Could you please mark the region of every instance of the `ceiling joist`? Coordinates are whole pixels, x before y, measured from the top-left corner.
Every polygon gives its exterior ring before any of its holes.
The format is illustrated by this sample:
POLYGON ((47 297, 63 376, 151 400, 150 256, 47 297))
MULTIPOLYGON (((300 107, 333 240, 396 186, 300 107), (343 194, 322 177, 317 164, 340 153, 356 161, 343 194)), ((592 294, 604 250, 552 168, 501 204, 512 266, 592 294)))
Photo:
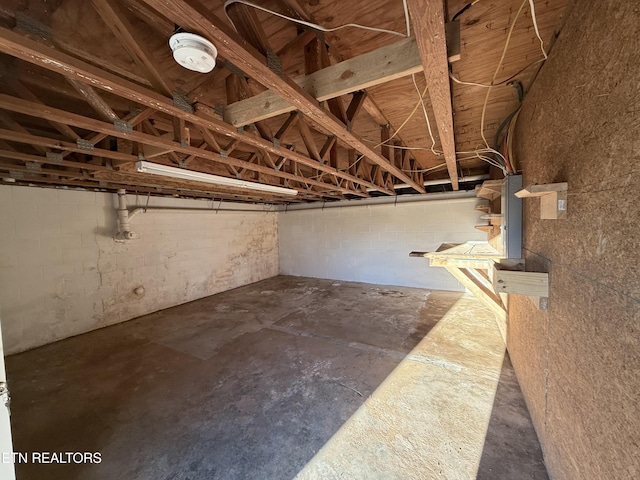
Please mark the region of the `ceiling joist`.
POLYGON ((217 45, 219 51, 235 65, 247 74, 292 103, 295 107, 321 127, 334 134, 343 142, 365 155, 368 159, 421 193, 425 193, 425 189, 371 148, 360 138, 347 130, 340 121, 319 106, 315 98, 307 93, 288 77, 280 75, 269 68, 263 55, 232 31, 203 5, 195 1, 176 0, 170 3, 160 0, 141 0, 146 4, 184 28, 202 35, 217 45))
MULTIPOLYGON (((283 148, 256 136, 246 134, 227 124, 206 114, 198 112, 194 114, 175 106, 171 100, 158 93, 104 71, 96 67, 4 28, 0 28, 0 51, 45 68, 82 81, 88 82, 97 87, 135 102, 185 120, 197 126, 205 128, 230 137, 259 149, 264 149, 275 154, 313 168, 318 168, 329 173, 393 196, 394 192, 380 186, 337 170, 327 165, 319 166, 317 162, 295 151, 283 148)), ((358 194, 354 191, 346 192, 344 188, 345 193, 358 194)))
POLYGON ((459 190, 458 181, 451 92, 450 85, 443 2, 430 0, 407 0, 412 24, 421 58, 425 77, 434 113, 442 147, 453 189, 459 190))
MULTIPOLYGON (((144 145, 148 145, 159 148, 163 148, 188 155, 194 155, 202 159, 222 164, 228 164, 265 174, 296 181, 302 181, 310 185, 330 190, 338 189, 344 193, 362 196, 359 192, 353 191, 284 172, 278 171, 242 160, 189 146, 184 146, 171 140, 135 131, 128 133, 117 130, 113 125, 94 119, 48 107, 43 108, 41 105, 0 94, 0 109, 4 109, 18 113, 48 120, 61 121, 74 126, 137 142, 144 145)), ((106 157, 119 153, 106 151, 100 153, 106 157)), ((131 164, 139 159, 131 154, 129 157, 131 164)), ((61 141, 60 149, 68 149, 61 141)), ((95 149, 91 149, 86 152, 90 153, 95 149)))
MULTIPOLYGON (((297 85, 318 101, 324 101, 399 78, 421 72, 423 68, 415 39, 409 38, 319 70, 294 80, 297 85)), ((298 108, 275 92, 269 90, 251 98, 228 105, 224 112, 224 120, 237 127, 292 111, 298 108)))
POLYGON ((165 95, 171 96, 174 89, 158 70, 152 56, 145 47, 145 43, 119 6, 112 0, 92 0, 92 4, 105 23, 120 41, 131 57, 147 74, 151 83, 156 90, 165 95))

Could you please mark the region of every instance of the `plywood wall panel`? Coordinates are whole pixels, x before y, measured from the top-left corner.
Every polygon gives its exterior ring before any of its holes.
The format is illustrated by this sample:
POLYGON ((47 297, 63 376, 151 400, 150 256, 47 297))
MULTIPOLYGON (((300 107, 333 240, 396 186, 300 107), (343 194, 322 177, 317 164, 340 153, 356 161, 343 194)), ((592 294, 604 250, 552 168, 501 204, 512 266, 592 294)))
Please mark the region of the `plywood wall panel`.
POLYGON ((640 353, 640 283, 638 279, 640 235, 638 194, 640 186, 637 174, 640 170, 640 132, 638 84, 640 73, 640 12, 635 1, 578 1, 554 48, 554 53, 543 69, 526 100, 516 130, 516 154, 526 184, 568 181, 569 188, 567 220, 540 220, 538 201, 524 201, 524 246, 528 265, 550 272, 549 310, 537 311, 525 297, 512 296, 508 348, 540 438, 551 477, 561 479, 636 478, 640 472, 640 353))

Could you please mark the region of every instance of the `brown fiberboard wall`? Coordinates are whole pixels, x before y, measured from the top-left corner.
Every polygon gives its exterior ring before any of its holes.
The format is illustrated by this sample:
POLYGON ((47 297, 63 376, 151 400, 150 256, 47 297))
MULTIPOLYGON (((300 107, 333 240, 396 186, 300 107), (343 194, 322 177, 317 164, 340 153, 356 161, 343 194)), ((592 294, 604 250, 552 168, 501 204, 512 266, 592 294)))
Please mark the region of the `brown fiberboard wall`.
POLYGON ((525 184, 569 181, 568 214, 567 220, 539 220, 539 202, 533 198, 524 200, 524 245, 528 268, 550 272, 550 298, 548 311, 539 311, 524 297, 512 296, 508 343, 509 351, 541 441, 550 475, 556 479, 627 479, 640 477, 640 78, 640 3, 635 0, 578 0, 550 56, 525 101, 516 130, 517 158, 523 171, 525 184))

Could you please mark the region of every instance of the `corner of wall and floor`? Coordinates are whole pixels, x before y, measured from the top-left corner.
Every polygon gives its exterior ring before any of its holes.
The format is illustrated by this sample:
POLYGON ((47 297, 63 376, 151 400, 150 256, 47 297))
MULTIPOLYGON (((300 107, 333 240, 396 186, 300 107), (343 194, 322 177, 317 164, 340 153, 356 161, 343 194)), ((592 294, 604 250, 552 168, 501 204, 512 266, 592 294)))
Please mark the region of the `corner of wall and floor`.
MULTIPOLYGON (((3 248, 0 253, 0 310, 6 351, 11 354, 281 274, 443 290, 464 290, 442 269, 430 268, 424 259, 408 257, 410 250, 434 250, 441 242, 483 240, 483 233, 473 228, 479 217, 473 198, 279 212, 211 212, 217 207, 206 201, 153 197, 147 206, 193 209, 208 209, 208 213, 179 211, 152 211, 134 216, 130 224, 141 238, 123 243, 114 241, 117 225, 114 194, 88 191, 14 186, 0 186, 0 238, 3 248)), ((147 205, 147 198, 128 195, 129 207, 147 205)))
POLYGON ((368 205, 361 205, 309 210, 291 210, 279 213, 280 274, 389 285, 441 290, 464 291, 463 287, 442 268, 430 267, 426 258, 409 258, 410 251, 433 251, 444 242, 486 241, 486 235, 473 227, 479 222, 479 212, 475 210, 476 197, 451 200, 435 200, 407 203, 368 205))
POLYGON ((567 220, 539 220, 539 203, 534 199, 524 199, 524 248, 528 269, 550 273, 550 294, 548 311, 539 311, 524 297, 513 297, 510 308, 508 349, 539 436, 551 478, 565 480, 627 479, 640 477, 640 328, 640 289, 638 252, 640 233, 640 203, 636 200, 640 189, 640 96, 638 86, 640 75, 640 10, 637 1, 589 0, 576 2, 548 60, 524 102, 516 128, 516 157, 527 185, 568 181, 567 220))
MULTIPOLYGON (((0 186, 0 286, 0 313, 6 354, 11 354, 254 282, 278 275, 277 218, 276 212, 211 212, 216 206, 207 201, 155 197, 149 199, 149 207, 204 209, 209 211, 180 211, 158 210, 139 214, 131 220, 132 229, 140 235, 138 239, 121 243, 113 241, 117 229, 115 194, 74 190, 12 186, 0 186)), ((147 205, 147 198, 128 195, 130 205, 147 205)))

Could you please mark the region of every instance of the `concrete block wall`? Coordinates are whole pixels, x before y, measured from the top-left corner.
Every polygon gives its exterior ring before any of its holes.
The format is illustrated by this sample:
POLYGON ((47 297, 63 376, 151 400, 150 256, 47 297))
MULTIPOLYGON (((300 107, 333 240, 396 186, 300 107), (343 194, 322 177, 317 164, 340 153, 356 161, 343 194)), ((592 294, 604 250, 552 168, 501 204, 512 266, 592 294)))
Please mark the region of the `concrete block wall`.
POLYGON ((476 198, 450 200, 332 208, 281 212, 279 218, 280 274, 423 288, 464 291, 463 287, 442 268, 429 267, 427 259, 408 257, 411 251, 429 251, 446 242, 463 242, 469 240, 486 241, 486 235, 473 227, 479 222, 479 212, 475 211, 476 198))
MULTIPOLYGON (((11 186, 0 186, 0 315, 6 354, 17 352, 267 278, 279 274, 276 213, 258 212, 241 212, 197 213, 156 211, 137 215, 132 219, 132 229, 140 235, 139 239, 123 243, 115 242, 113 236, 117 228, 114 194, 69 190, 11 186), (135 287, 144 287, 144 295, 134 294, 135 287)), ((165 198, 151 198, 148 206, 215 208, 210 202, 165 198)), ((130 205, 135 204, 136 196, 128 196, 130 205)), ((138 200, 146 205, 146 197, 138 200)))

